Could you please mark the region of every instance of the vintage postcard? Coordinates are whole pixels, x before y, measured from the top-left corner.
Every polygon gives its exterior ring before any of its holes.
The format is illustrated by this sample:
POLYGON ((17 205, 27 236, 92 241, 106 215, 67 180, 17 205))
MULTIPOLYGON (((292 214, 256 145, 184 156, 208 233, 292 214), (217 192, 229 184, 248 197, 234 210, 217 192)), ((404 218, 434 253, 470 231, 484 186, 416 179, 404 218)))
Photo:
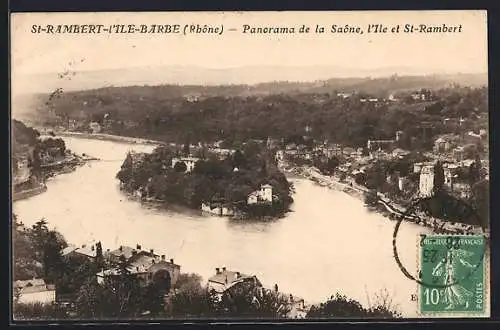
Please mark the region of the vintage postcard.
POLYGON ((413 11, 285 12, 21 13, 11 14, 12 320, 188 320, 387 319, 490 316, 490 271, 487 22, 486 11, 413 11))

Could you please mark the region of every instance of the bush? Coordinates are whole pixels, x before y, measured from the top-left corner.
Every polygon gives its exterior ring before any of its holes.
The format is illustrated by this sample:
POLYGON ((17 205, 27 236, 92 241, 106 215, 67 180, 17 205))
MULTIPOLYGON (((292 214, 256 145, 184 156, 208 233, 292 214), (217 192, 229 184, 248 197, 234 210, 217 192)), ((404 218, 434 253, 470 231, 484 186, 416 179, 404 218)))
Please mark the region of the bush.
POLYGON ((54 304, 31 303, 27 304, 23 303, 15 303, 13 306, 13 318, 16 320, 55 320, 68 318, 67 317, 66 311, 62 308, 54 304))

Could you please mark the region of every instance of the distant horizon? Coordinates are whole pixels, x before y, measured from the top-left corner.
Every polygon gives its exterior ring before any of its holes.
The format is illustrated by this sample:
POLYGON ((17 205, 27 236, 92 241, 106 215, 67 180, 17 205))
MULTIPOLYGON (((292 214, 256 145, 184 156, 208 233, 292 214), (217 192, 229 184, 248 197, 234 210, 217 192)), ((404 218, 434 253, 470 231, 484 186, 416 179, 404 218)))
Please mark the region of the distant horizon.
MULTIPOLYGON (((428 69, 409 66, 388 66, 371 69, 358 69, 348 66, 329 65, 325 64, 321 65, 248 65, 236 65, 224 67, 204 66, 201 65, 179 64, 173 65, 142 65, 122 67, 114 67, 94 69, 87 68, 76 70, 66 70, 78 73, 84 73, 110 71, 137 70, 144 69, 163 69, 184 68, 199 69, 213 71, 218 71, 257 68, 306 69, 331 68, 332 69, 360 71, 364 72, 369 76, 358 76, 359 73, 352 76, 332 76, 332 79, 337 78, 369 78, 371 74, 382 71, 394 71, 394 73, 384 73, 385 76, 399 75, 404 76, 408 76, 415 75, 422 76, 464 74, 488 74, 487 70, 476 71, 448 70, 443 70, 439 71, 434 69, 428 69), (419 73, 400 72, 402 70, 418 71, 419 73)), ((54 74, 60 74, 61 72, 54 70, 27 73, 21 73, 20 76, 30 76, 54 74)))
POLYGON ((35 73, 26 75, 18 74, 12 77, 12 96, 49 93, 59 88, 69 91, 89 90, 110 87, 159 86, 163 85, 212 87, 217 86, 254 86, 262 84, 282 83, 299 84, 305 84, 340 79, 381 79, 393 77, 408 77, 485 76, 485 82, 487 86, 488 72, 467 72, 425 71, 419 68, 383 67, 376 70, 366 70, 354 69, 332 65, 306 66, 279 66, 261 65, 243 66, 227 68, 213 68, 191 65, 175 65, 171 66, 142 66, 119 68, 87 70, 73 70, 69 69, 65 72, 55 72, 35 73), (63 73, 63 78, 59 77, 63 73))

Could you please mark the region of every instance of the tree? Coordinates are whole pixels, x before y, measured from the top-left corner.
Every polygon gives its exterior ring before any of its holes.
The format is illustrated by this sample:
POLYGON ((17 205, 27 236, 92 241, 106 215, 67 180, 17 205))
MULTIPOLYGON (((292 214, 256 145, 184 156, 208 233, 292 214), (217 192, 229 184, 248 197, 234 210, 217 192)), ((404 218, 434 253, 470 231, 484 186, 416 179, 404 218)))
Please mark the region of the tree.
POLYGON ((344 295, 338 293, 334 296, 331 296, 327 301, 318 305, 313 305, 307 314, 307 318, 345 318, 366 317, 367 313, 360 303, 352 299, 349 299, 344 295))
POLYGON ((471 188, 477 182, 481 179, 481 168, 482 170, 481 161, 478 155, 474 161, 471 165, 470 164, 468 178, 469 176, 469 184, 471 188))
POLYGON ((481 226, 484 228, 489 228, 489 216, 490 206, 489 200, 490 196, 489 187, 489 180, 482 179, 484 180, 479 181, 472 185, 471 190, 471 196, 470 201, 481 222, 481 226))
POLYGON ((378 201, 377 191, 375 189, 371 189, 370 191, 365 193, 365 196, 364 201, 367 206, 373 206, 377 205, 378 201))
POLYGON ((434 196, 438 196, 442 191, 442 188, 444 184, 445 180, 444 169, 441 162, 439 161, 438 160, 434 166, 434 175, 433 188, 433 192, 434 196))
POLYGON ((96 243, 96 256, 95 261, 96 259, 96 265, 97 269, 101 269, 104 265, 104 258, 102 249, 102 245, 100 241, 96 243))
POLYGON ((241 151, 240 150, 236 150, 233 155, 233 167, 241 168, 245 166, 246 165, 246 161, 245 157, 241 151))
POLYGON ((174 166, 174 170, 179 173, 184 173, 187 169, 187 165, 182 161, 177 161, 174 166))

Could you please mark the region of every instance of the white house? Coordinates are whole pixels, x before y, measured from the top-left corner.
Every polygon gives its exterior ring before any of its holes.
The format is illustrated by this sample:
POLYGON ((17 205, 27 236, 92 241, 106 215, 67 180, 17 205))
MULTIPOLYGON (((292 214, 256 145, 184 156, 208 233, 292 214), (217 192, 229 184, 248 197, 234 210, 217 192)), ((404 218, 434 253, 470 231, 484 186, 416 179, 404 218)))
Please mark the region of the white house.
POLYGON ((19 281, 15 281, 13 286, 14 298, 19 303, 27 304, 34 303, 50 304, 55 302, 56 292, 55 285, 47 285, 43 279, 32 279, 34 280, 19 281))
POLYGON ((101 131, 101 125, 99 123, 95 122, 91 122, 89 125, 90 130, 91 128, 92 133, 100 133, 101 131))
POLYGON ((434 170, 433 166, 424 166, 421 171, 420 173, 419 188, 419 192, 421 197, 431 197, 434 185, 434 170))
POLYGON ((180 162, 184 162, 184 163, 186 166, 186 171, 184 172, 188 173, 191 172, 194 168, 196 164, 200 159, 195 157, 179 157, 181 158, 174 157, 172 160, 172 168, 174 168, 177 163, 180 162))
POLYGON ((247 202, 247 204, 255 204, 259 202, 270 203, 272 203, 273 199, 273 188, 270 184, 265 184, 261 186, 260 190, 257 190, 248 195, 247 202))

